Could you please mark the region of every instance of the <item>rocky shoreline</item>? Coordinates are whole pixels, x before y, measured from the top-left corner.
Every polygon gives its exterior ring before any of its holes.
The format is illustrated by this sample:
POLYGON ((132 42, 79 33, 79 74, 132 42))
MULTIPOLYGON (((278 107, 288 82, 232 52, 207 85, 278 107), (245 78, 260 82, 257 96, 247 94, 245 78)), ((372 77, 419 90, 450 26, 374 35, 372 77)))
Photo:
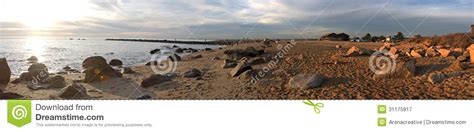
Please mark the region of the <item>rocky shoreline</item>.
MULTIPOLYGON (((66 72, 58 73, 49 73, 46 65, 39 63, 32 63, 27 72, 23 73, 19 78, 10 79, 8 67, 5 59, 0 59, 0 73, 1 99, 154 99, 309 99, 457 99, 474 99, 474 79, 472 75, 474 67, 474 48, 460 48, 436 46, 424 46, 414 47, 410 45, 398 45, 391 43, 365 43, 318 41, 256 41, 247 43, 230 45, 216 49, 194 49, 176 48, 175 53, 191 53, 185 56, 173 54, 164 63, 152 61, 145 65, 130 67, 121 67, 121 60, 107 60, 99 56, 92 56, 87 58, 82 62, 83 72, 65 67, 66 72), (371 69, 370 61, 375 53, 381 53, 374 56, 394 60, 394 68, 384 72, 389 62, 381 62, 382 67, 377 68, 383 72, 375 72, 371 69), (157 73, 156 68, 174 66, 169 64, 176 64, 174 72, 162 73, 157 73)), ((154 49, 151 54, 161 52, 154 49)))

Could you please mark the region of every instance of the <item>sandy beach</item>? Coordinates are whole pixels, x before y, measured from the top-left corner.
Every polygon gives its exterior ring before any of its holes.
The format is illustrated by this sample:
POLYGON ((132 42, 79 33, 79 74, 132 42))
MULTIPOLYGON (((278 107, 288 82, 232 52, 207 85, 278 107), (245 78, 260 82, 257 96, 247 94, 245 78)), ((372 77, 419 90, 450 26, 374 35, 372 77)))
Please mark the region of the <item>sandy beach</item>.
MULTIPOLYGON (((375 79, 374 74, 369 67, 370 55, 346 56, 349 49, 354 46, 362 48, 378 50, 384 43, 361 42, 317 41, 296 41, 292 47, 286 47, 291 42, 281 41, 277 43, 265 44, 261 42, 230 45, 216 49, 196 52, 182 57, 182 60, 177 63, 176 69, 168 80, 156 81, 151 86, 143 87, 143 80, 157 73, 152 70, 153 66, 143 65, 130 67, 136 73, 125 74, 121 77, 113 78, 104 81, 84 83, 85 73, 75 73, 61 74, 68 86, 74 83, 81 84, 86 90, 86 96, 82 96, 78 99, 470 99, 474 98, 474 87, 472 74, 474 70, 474 64, 467 62, 462 62, 467 68, 454 70, 449 66, 457 60, 451 57, 430 57, 414 58, 416 67, 413 77, 375 79), (248 63, 253 69, 234 77, 230 74, 234 68, 223 68, 225 59, 229 57, 226 52, 237 49, 245 49, 249 46, 265 52, 254 57, 245 57, 253 62, 248 63), (290 79, 301 74, 317 74, 322 76, 323 81, 317 87, 303 88, 293 88, 290 79), (461 72, 462 74, 447 77, 439 83, 430 82, 429 76, 435 74, 448 74, 454 72, 461 72), (199 75, 188 77, 186 72, 195 69, 200 71, 199 75), (269 68, 269 61, 282 54, 273 67, 269 68), (252 81, 252 77, 257 76, 259 71, 265 71, 264 75, 252 81), (257 57, 261 61, 252 61, 257 57), (279 54, 283 50, 288 52, 279 54)), ((27 87, 27 82, 9 83, 4 90, 5 93, 14 93, 24 96, 15 98, 38 99, 61 99, 60 95, 64 88, 49 88, 34 90, 27 87)), ((409 47, 405 45, 393 46, 401 50, 409 47)))

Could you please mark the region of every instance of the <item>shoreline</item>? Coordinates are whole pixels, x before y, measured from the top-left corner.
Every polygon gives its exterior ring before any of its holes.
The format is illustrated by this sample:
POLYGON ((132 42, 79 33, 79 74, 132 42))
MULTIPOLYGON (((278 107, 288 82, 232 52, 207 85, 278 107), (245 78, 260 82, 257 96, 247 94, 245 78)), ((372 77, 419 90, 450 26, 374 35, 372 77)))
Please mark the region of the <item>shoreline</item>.
MULTIPOLYGON (((470 65, 465 69, 456 69, 455 74, 461 71, 462 75, 454 75, 452 69, 448 66, 455 64, 456 58, 443 56, 414 58, 416 62, 416 68, 410 77, 402 78, 386 78, 374 79, 369 67, 369 56, 365 55, 349 56, 343 57, 354 46, 366 49, 376 50, 385 45, 381 43, 366 43, 323 41, 296 41, 296 44, 283 54, 279 54, 280 48, 284 48, 289 42, 272 43, 268 45, 263 43, 250 43, 235 45, 230 45, 215 49, 207 50, 202 50, 181 56, 174 71, 169 73, 157 75, 152 66, 139 64, 124 68, 134 72, 128 73, 123 73, 121 77, 108 79, 108 81, 87 83, 81 82, 84 78, 85 73, 54 74, 49 76, 59 75, 64 77, 67 85, 80 84, 86 89, 89 99, 309 99, 439 99, 474 99, 474 89, 467 87, 473 84, 469 80, 474 72, 474 65, 464 62, 460 63, 470 65), (318 86, 310 88, 303 88, 293 87, 291 82, 300 74, 319 75, 323 77, 323 82, 318 86), (235 74, 236 68, 246 66, 238 65, 241 61, 239 53, 249 54, 244 51, 256 49, 255 56, 246 57, 251 68, 235 74), (429 81, 430 76, 438 74, 453 75, 436 84, 429 81), (254 82, 251 80, 262 71, 267 72, 254 82), (280 57, 278 62, 273 63, 271 61, 276 55, 280 57), (143 83, 151 79, 151 84, 143 83), (229 68, 226 64, 235 64, 229 68), (272 63, 272 68, 267 66, 272 63)), ((50 88, 34 90, 28 88, 26 81, 19 83, 9 83, 5 92, 17 93, 31 99, 64 99, 57 96, 61 89, 50 88)), ((409 48, 404 45, 391 46, 403 51, 409 48)))
POLYGON ((122 41, 139 42, 147 42, 164 43, 168 43, 185 44, 192 44, 213 45, 225 45, 223 44, 218 43, 218 41, 189 41, 171 40, 165 39, 161 40, 145 39, 104 39, 107 41, 122 41))

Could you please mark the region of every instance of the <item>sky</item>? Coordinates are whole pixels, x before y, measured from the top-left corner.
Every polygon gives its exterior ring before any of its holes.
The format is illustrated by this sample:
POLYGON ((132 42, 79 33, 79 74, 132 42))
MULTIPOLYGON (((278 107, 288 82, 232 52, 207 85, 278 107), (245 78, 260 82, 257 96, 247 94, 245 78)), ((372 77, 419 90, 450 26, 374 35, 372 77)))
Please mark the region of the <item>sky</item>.
POLYGON ((363 36, 368 33, 375 35, 393 35, 397 32, 402 32, 407 36, 419 34, 424 35, 439 35, 460 32, 470 32, 470 25, 474 23, 474 0, 469 0, 0 0, 0 38, 39 36, 64 37, 90 37, 113 38, 178 38, 237 39, 248 38, 252 39, 269 38, 276 38, 287 39, 291 38, 308 39, 317 38, 323 34, 334 32, 343 32, 352 36, 363 36))

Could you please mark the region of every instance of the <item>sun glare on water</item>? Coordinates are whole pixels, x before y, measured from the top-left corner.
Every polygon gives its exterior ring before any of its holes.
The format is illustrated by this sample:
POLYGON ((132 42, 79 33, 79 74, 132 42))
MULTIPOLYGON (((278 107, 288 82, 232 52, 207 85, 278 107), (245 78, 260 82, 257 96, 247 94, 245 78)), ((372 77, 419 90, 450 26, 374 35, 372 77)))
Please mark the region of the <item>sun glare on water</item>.
POLYGON ((24 49, 32 55, 30 56, 35 56, 39 58, 39 60, 43 60, 42 57, 43 53, 44 54, 47 44, 46 40, 44 38, 38 37, 31 37, 27 39, 23 46, 24 49))
POLYGON ((58 22, 69 21, 75 21, 85 16, 89 13, 87 0, 5 0, 0 11, 5 12, 1 15, 8 16, 4 19, 13 19, 18 21, 30 28, 37 29, 44 29, 50 27, 54 27, 58 22))

